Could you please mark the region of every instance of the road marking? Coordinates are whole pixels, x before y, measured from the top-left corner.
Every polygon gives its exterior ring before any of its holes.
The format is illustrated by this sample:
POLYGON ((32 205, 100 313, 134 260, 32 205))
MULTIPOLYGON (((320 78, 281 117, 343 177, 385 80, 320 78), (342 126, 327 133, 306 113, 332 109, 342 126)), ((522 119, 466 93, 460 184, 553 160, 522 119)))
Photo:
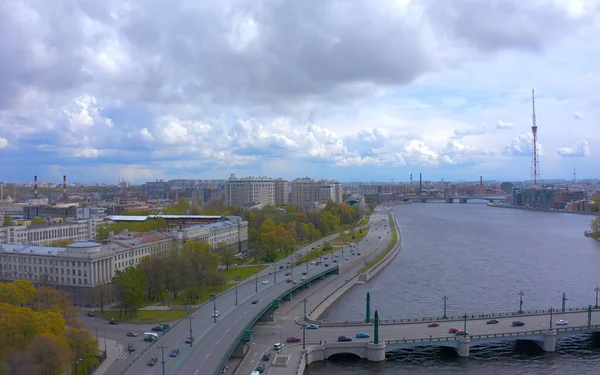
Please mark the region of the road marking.
POLYGON ((229 332, 230 328, 229 328, 225 331, 228 332, 229 332))
POLYGON ((249 312, 247 311, 245 311, 244 314, 245 315, 249 312))
POLYGON ((237 323, 239 321, 239 317, 235 322, 237 323))
POLYGON ((199 370, 200 369, 197 369, 194 374, 197 374, 199 370))

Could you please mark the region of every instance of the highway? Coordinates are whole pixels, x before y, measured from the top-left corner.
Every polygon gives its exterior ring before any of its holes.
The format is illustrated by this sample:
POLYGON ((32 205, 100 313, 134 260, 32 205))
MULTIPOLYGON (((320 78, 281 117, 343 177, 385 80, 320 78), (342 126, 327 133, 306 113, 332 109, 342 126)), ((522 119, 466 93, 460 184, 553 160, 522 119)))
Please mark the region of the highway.
MULTIPOLYGON (((213 303, 205 304, 192 314, 192 327, 196 340, 192 349, 184 341, 189 335, 189 321, 184 321, 171 329, 128 370, 125 374, 162 374, 160 346, 164 347, 165 361, 165 373, 172 374, 211 374, 215 373, 224 355, 229 349, 242 331, 254 317, 256 312, 260 310, 285 291, 292 289, 294 285, 285 281, 288 277, 283 275, 290 270, 277 270, 276 277, 267 273, 273 269, 262 270, 258 281, 258 293, 254 293, 256 285, 253 281, 238 286, 238 302, 239 306, 235 307, 235 288, 217 299, 216 306, 220 313, 215 324, 211 316, 213 309, 213 303), (159 358, 159 363, 152 367, 147 366, 148 359, 155 356, 159 358), (182 352, 175 358, 169 357, 169 352, 176 347, 182 352), (260 300, 255 306, 250 302, 255 299, 260 300), (262 284, 263 280, 267 280, 268 284, 262 284)), ((382 221, 388 215, 379 215, 379 220, 370 221, 369 226, 379 227, 377 231, 370 231, 359 245, 360 252, 367 252, 370 247, 374 248, 384 240, 379 238, 384 232, 382 221)), ((323 263, 319 266, 309 266, 307 278, 326 269, 323 263)), ((301 272, 306 271, 306 265, 299 265, 294 268, 294 279, 300 280, 301 272)), ((301 254, 309 251, 310 247, 302 249, 301 254)), ((276 265, 286 264, 286 259, 276 265)), ((345 261, 343 257, 337 266, 345 261)), ((331 266, 337 265, 329 262, 331 266)))
MULTIPOLYGON (((341 275, 329 276, 326 283, 316 284, 313 288, 303 291, 291 302, 285 302, 276 313, 276 322, 269 324, 260 324, 255 326, 256 333, 255 344, 251 352, 243 361, 236 372, 238 374, 250 374, 260 360, 259 354, 270 349, 275 342, 284 341, 289 337, 302 337, 301 327, 295 322, 295 318, 302 317, 304 308, 303 299, 307 298, 307 312, 309 312, 332 292, 353 276, 364 266, 362 261, 341 275)), ((386 249, 391 240, 391 232, 381 224, 389 223, 389 221, 383 222, 383 218, 388 219, 387 213, 382 213, 381 208, 372 215, 372 224, 366 241, 362 240, 359 246, 362 257, 368 258, 374 249, 386 249), (373 219, 378 216, 378 220, 373 219)), ((306 330, 307 341, 319 341, 320 330, 306 330)))

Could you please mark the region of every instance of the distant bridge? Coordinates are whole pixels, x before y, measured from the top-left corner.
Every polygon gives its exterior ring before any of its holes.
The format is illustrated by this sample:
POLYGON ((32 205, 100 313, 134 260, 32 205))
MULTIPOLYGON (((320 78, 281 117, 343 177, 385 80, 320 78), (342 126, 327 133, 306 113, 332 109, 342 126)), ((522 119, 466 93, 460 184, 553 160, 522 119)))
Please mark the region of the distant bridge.
POLYGON ((501 202, 505 201, 510 198, 506 196, 486 196, 482 197, 472 196, 463 196, 461 197, 419 197, 412 200, 417 202, 424 203, 460 203, 466 203, 471 200, 480 200, 490 202, 501 202))

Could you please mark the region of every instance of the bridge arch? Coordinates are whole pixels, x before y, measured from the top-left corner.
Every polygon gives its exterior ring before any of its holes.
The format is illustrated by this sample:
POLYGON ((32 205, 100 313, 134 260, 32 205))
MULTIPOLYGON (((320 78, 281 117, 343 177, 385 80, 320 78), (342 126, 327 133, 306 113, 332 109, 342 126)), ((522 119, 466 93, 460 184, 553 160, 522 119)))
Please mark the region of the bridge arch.
POLYGON ((349 352, 341 352, 330 355, 327 359, 333 362, 346 362, 353 361, 351 362, 359 361, 361 358, 358 354, 349 352))

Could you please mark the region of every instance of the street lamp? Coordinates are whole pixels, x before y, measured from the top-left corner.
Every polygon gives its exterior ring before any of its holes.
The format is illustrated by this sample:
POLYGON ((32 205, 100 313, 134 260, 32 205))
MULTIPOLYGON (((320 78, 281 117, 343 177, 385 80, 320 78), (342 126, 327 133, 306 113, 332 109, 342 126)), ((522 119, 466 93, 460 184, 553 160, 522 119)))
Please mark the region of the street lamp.
POLYGON ((216 323, 217 319, 217 314, 216 299, 217 295, 215 294, 211 294, 210 297, 213 302, 213 315, 214 323, 216 323))
POLYGON ((240 276, 236 276, 235 279, 235 298, 236 296, 235 302, 236 307, 238 304, 238 285, 241 278, 240 276))
POLYGON ((447 312, 447 296, 444 296, 443 299, 444 304, 443 307, 443 319, 448 319, 447 312))
POLYGON ((258 273, 255 273, 255 293, 259 292, 258 291, 258 273))
POLYGON ((466 313, 464 316, 464 323, 463 336, 466 337, 467 335, 467 320, 468 316, 466 313))
POLYGON ((548 329, 552 330, 553 328, 553 307, 551 307, 550 310, 550 328, 548 329))
POLYGON ((161 349, 161 353, 162 361, 161 359, 162 369, 162 375, 165 375, 165 362, 166 364, 164 357, 164 349, 168 349, 168 347, 166 346, 160 346, 157 348, 161 349))
POLYGON ((303 336, 302 340, 303 344, 303 350, 307 349, 306 348, 306 311, 307 301, 308 300, 304 299, 304 312, 302 329, 303 331, 303 336))
POLYGON ((524 294, 523 291, 520 291, 518 295, 519 295, 520 299, 519 304, 519 309, 518 313, 521 314, 523 314, 522 306, 523 304, 523 298, 524 294))
POLYGON ((190 347, 194 346, 193 345, 193 333, 192 324, 192 320, 195 319, 192 315, 188 316, 189 322, 189 331, 190 335, 189 337, 190 343, 190 347))
POLYGON ((274 271, 273 272, 274 279, 274 283, 276 283, 276 272, 277 272, 276 268, 276 264, 274 262, 273 267, 274 271))
POLYGON ((598 301, 599 303, 599 294, 600 288, 598 287, 597 287, 594 289, 595 293, 595 304, 594 308, 597 309, 599 308, 598 301))

